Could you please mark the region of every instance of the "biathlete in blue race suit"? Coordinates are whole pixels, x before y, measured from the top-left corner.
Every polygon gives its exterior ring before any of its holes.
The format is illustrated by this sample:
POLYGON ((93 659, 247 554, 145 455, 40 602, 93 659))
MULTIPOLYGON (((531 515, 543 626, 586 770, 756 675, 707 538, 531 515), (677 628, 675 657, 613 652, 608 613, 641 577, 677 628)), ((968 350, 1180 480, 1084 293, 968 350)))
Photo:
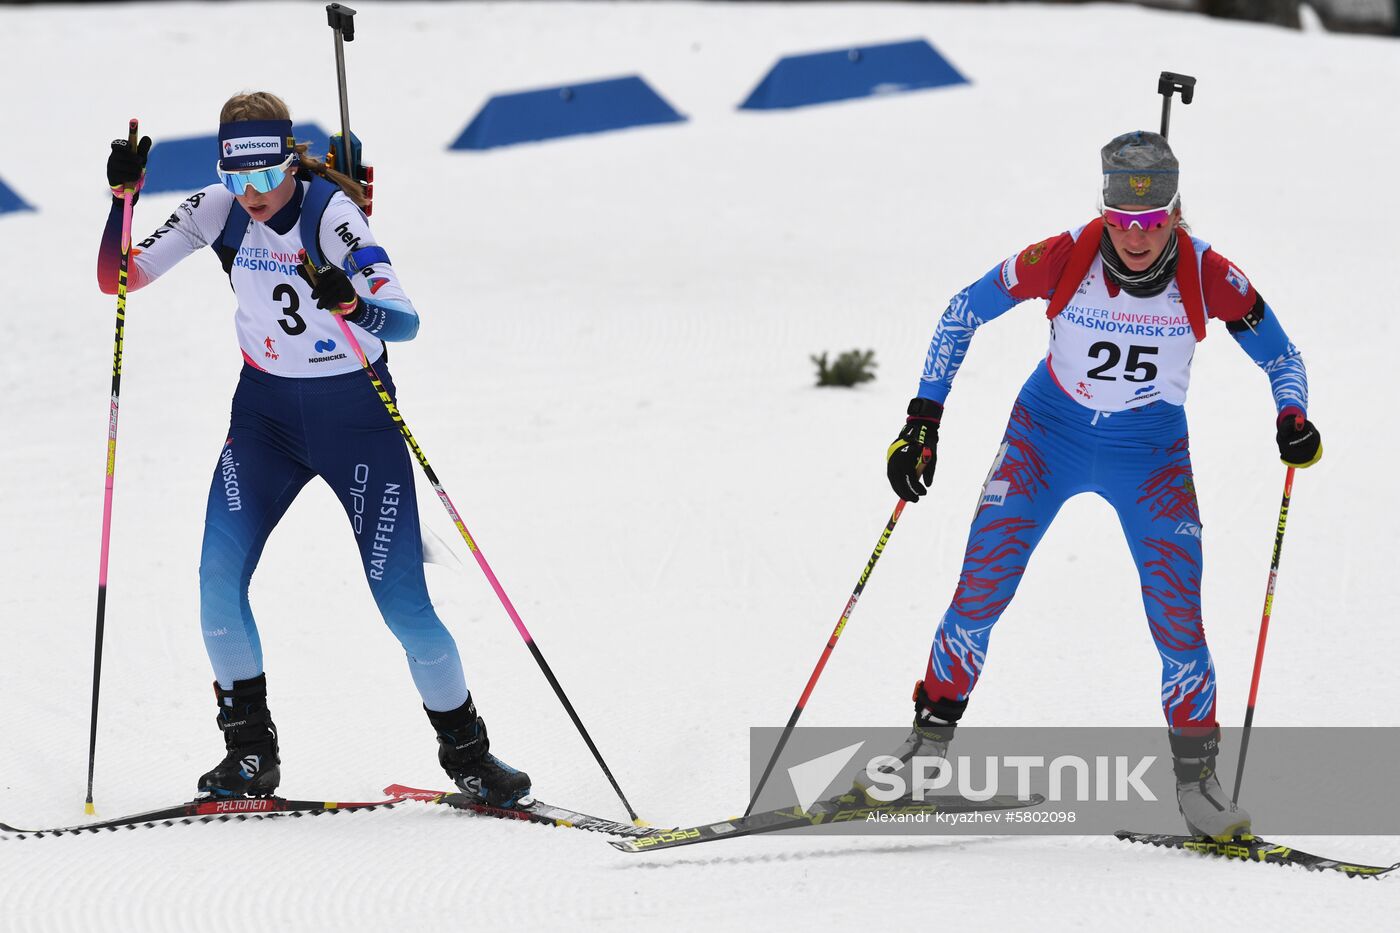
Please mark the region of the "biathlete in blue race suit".
POLYGON ((1177 775, 1179 807, 1192 832, 1224 839, 1249 830, 1249 815, 1229 804, 1214 773, 1218 742, 1215 675, 1201 617, 1202 527, 1192 476, 1185 406, 1192 356, 1210 318, 1222 320, 1238 344, 1268 376, 1274 397, 1279 455, 1290 465, 1308 467, 1322 456, 1320 436, 1307 417, 1307 380, 1303 362, 1272 310, 1237 266, 1182 227, 1177 160, 1163 137, 1147 131, 1118 136, 1102 149, 1103 197, 1098 219, 1021 250, 954 297, 935 329, 917 395, 909 404, 905 426, 887 452, 887 477, 902 499, 917 501, 934 475, 938 429, 945 400, 975 330, 1028 298, 1050 299, 1050 348, 1020 392, 976 510, 956 591, 936 630, 924 677, 915 687, 915 727, 898 756, 943 755, 984 665, 992 628, 1010 603, 1034 549, 1067 498, 1088 491, 1102 496, 1115 509, 1139 573, 1148 624, 1162 663, 1161 698, 1177 775))
MULTIPOLYGON (((326 167, 293 138, 288 107, 273 94, 238 94, 226 103, 220 116, 218 182, 188 197, 150 237, 132 246, 127 287, 138 290, 202 247, 213 247, 238 298, 234 320, 245 363, 232 402, 229 432, 216 464, 208 501, 200 566, 201 626, 211 665, 227 756, 198 782, 200 792, 218 796, 267 796, 281 782, 277 733, 268 709, 266 678, 259 636, 248 597, 249 583, 269 534, 305 484, 318 475, 332 488, 349 518, 368 582, 379 610, 406 653, 411 674, 438 738, 440 763, 461 789, 498 806, 511 806, 530 795, 530 777, 495 758, 468 689, 455 641, 436 614, 426 587, 412 463, 402 437, 332 315, 346 320, 392 396, 385 342, 413 339, 419 317, 367 223, 362 189, 355 181, 326 167), (321 262, 314 286, 297 259, 302 249, 321 262)), ((107 173, 114 197, 98 258, 98 283, 107 294, 117 291, 124 186, 143 182, 149 137, 133 150, 125 139, 113 142, 107 173)))

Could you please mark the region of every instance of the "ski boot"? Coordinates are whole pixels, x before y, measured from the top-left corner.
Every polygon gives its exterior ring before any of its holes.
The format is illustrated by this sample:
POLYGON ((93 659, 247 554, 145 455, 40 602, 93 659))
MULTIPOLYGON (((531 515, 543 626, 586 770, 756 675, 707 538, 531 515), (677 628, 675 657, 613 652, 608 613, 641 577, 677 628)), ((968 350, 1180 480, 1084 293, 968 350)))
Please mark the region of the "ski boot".
POLYGON ((507 765, 489 752, 489 740, 484 722, 477 714, 470 695, 460 708, 443 712, 424 709, 437 733, 439 748, 439 763, 461 791, 491 806, 510 808, 530 803, 531 782, 528 775, 507 765))
POLYGON ((201 776, 198 783, 198 793, 218 797, 263 797, 273 795, 280 782, 280 764, 276 730, 267 707, 265 673, 255 678, 234 681, 232 689, 224 691, 216 680, 214 687, 219 706, 216 721, 224 736, 226 756, 215 768, 201 776))
MULTIPOLYGON (((965 711, 967 700, 930 700, 924 691, 924 681, 916 682, 913 694, 914 716, 912 729, 907 738, 891 755, 900 760, 900 765, 885 765, 876 770, 884 774, 894 774, 906 767, 913 758, 946 758, 949 745, 958 721, 965 711)), ((886 804, 867 793, 871 784, 863 773, 854 780, 853 792, 862 796, 865 803, 872 806, 886 804)), ((936 776, 936 771, 929 776, 936 776)))
POLYGON ((1216 773, 1216 757, 1221 732, 1217 725, 1206 734, 1184 735, 1172 730, 1169 734, 1177 786, 1178 806, 1190 833, 1223 842, 1251 832, 1251 819, 1248 813, 1232 804, 1220 785, 1216 773))

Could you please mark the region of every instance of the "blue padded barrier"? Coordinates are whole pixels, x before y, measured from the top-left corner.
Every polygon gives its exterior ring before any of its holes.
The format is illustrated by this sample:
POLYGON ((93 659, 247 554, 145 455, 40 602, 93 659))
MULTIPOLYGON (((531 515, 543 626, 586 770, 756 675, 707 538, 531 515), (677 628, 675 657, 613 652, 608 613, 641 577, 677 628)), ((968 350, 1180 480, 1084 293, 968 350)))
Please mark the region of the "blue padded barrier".
POLYGON ((3 180, 0 180, 0 214, 12 212, 33 211, 33 207, 27 203, 16 193, 5 184, 3 180))
POLYGON ((940 55, 925 39, 784 57, 778 61, 739 108, 752 110, 785 109, 859 98, 967 83, 967 79, 940 55))
POLYGON ((497 95, 490 98, 449 148, 453 150, 481 150, 529 142, 657 124, 684 122, 686 118, 675 110, 638 75, 497 95))

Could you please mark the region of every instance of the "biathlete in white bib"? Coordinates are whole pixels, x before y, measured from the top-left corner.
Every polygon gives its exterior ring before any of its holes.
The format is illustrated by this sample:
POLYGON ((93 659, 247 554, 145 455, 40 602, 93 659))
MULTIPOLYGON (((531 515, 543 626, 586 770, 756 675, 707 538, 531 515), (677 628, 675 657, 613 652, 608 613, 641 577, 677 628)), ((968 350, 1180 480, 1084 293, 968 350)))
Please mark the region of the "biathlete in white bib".
POLYGON ((1029 298, 1049 299, 1049 350, 1020 391, 976 510, 956 592, 935 634, 924 678, 916 685, 914 729, 899 756, 942 755, 982 670, 992 629, 1012 599, 1032 553, 1067 498, 1096 492, 1115 509, 1139 572, 1146 617, 1162 662, 1161 698, 1175 764, 1180 809, 1192 832, 1224 838, 1249 830, 1249 815, 1231 806, 1214 773, 1219 740, 1214 672, 1201 615, 1202 527, 1193 481, 1184 404, 1195 347, 1211 318, 1222 321, 1235 341, 1268 376, 1275 402, 1277 441, 1283 462, 1303 468, 1317 462, 1322 452, 1319 434, 1307 417, 1307 381, 1303 361, 1270 307, 1236 265, 1182 227, 1177 161, 1162 135, 1137 131, 1114 138, 1101 152, 1103 175, 1101 215, 1086 226, 1034 243, 953 297, 934 332, 917 396, 909 402, 907 423, 886 456, 889 481, 903 499, 916 502, 934 475, 938 429, 945 399, 976 329, 1029 298))
MULTIPOLYGON (((197 782, 200 792, 222 796, 266 796, 281 782, 277 733, 269 712, 262 649, 248 596, 249 584, 268 536, 306 482, 319 475, 333 489, 351 524, 368 584, 383 618, 406 652, 409 668, 439 742, 439 761, 459 787, 496 805, 511 805, 530 793, 530 778, 491 755, 486 730, 469 693, 455 641, 436 615, 426 587, 412 463, 401 435, 331 315, 343 315, 392 396, 385 341, 410 340, 418 331, 418 317, 387 255, 368 227, 360 185, 309 155, 307 144, 294 141, 287 105, 271 94, 260 92, 233 96, 221 110, 216 183, 188 197, 159 229, 131 249, 128 288, 140 290, 192 253, 210 246, 227 272, 237 303, 233 318, 245 362, 233 400, 227 439, 217 459, 209 495, 200 565, 201 627, 212 667, 226 757, 197 782), (319 268, 314 288, 297 260, 303 247, 319 268)), ((143 182, 149 137, 132 151, 125 139, 113 142, 107 170, 114 199, 99 252, 98 279, 103 292, 117 291, 123 185, 143 182)))

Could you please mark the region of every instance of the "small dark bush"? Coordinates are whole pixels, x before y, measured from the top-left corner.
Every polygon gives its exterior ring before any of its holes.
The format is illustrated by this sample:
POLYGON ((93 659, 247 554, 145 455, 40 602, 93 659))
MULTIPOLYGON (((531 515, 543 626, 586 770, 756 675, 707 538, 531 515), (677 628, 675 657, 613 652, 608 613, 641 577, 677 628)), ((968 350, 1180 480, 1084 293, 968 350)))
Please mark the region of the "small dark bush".
POLYGON ((849 387, 875 379, 875 374, 872 370, 879 366, 874 360, 874 350, 852 350, 840 354, 834 362, 829 364, 827 352, 809 357, 817 367, 817 385, 849 387))

